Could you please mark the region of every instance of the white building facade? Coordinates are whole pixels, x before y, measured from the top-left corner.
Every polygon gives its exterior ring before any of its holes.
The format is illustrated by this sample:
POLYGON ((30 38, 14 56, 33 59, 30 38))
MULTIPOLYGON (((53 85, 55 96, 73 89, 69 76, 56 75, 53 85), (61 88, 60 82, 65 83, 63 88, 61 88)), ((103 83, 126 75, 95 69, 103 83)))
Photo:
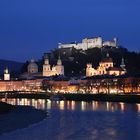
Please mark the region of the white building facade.
POLYGON ((117 44, 117 39, 115 38, 111 41, 103 41, 102 37, 98 37, 94 38, 87 38, 83 39, 81 43, 75 43, 77 42, 68 44, 63 44, 59 43, 58 48, 61 48, 59 49, 64 48, 72 48, 72 47, 79 50, 79 49, 86 50, 88 49, 97 47, 100 48, 107 46, 116 47, 116 49, 118 45, 117 44))

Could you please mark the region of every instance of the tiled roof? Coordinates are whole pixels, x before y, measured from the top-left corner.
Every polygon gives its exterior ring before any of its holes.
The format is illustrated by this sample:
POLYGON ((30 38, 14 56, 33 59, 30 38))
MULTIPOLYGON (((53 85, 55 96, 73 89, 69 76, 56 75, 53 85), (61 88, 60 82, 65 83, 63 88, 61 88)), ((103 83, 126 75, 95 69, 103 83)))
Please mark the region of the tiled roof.
POLYGON ((111 67, 106 70, 108 71, 125 71, 120 67, 111 67))

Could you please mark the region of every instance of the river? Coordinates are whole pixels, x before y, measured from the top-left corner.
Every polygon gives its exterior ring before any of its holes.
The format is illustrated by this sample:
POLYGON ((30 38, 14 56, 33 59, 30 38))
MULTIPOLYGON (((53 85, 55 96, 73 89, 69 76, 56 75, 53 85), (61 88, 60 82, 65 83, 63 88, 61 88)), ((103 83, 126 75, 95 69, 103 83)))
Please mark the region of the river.
POLYGON ((11 139, 18 140, 75 140, 140 140, 140 104, 113 103, 111 102, 99 102, 95 101, 91 102, 87 102, 81 101, 82 102, 68 101, 53 101, 42 99, 34 100, 36 99, 8 99, 7 102, 14 105, 25 105, 32 106, 38 109, 46 110, 49 114, 47 118, 39 123, 32 125, 28 128, 20 129, 14 131, 0 136, 0 139, 5 140, 11 139))

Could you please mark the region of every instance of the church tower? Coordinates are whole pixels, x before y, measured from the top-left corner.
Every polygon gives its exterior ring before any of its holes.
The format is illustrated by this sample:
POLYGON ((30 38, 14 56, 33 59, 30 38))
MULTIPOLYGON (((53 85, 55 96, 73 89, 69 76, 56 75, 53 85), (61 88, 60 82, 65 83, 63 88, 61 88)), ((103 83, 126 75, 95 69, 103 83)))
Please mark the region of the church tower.
POLYGON ((56 70, 57 75, 64 75, 64 65, 63 67, 62 62, 60 56, 59 57, 57 61, 56 70))
POLYGON ((107 51, 106 58, 109 58, 110 57, 108 52, 107 51))
POLYGON ((92 64, 88 63, 86 69, 86 76, 88 77, 93 76, 93 71, 92 64))
POLYGON ((126 67, 124 60, 124 59, 123 57, 121 63, 120 67, 124 70, 126 70, 125 66, 126 67))
POLYGON ((4 71, 4 80, 6 81, 10 80, 10 74, 8 69, 7 67, 4 71))
POLYGON ((43 71, 43 76, 51 76, 51 66, 50 66, 48 57, 47 56, 44 58, 43 71))
POLYGON ((115 44, 116 49, 118 46, 118 41, 116 37, 113 39, 113 40, 115 44))

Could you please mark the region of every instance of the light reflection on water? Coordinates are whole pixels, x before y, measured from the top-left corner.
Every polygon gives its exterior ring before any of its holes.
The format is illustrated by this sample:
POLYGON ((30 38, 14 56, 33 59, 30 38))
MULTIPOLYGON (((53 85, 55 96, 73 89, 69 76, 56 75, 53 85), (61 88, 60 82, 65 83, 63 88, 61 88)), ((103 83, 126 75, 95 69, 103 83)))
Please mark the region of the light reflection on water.
MULTIPOLYGON (((38 109, 47 110, 45 109, 49 110, 53 108, 56 108, 62 110, 77 110, 77 109, 82 111, 91 110, 95 111, 100 110, 113 112, 115 111, 119 111, 123 112, 128 111, 133 109, 139 113, 140 113, 140 104, 128 104, 121 102, 117 103, 109 102, 101 102, 97 101, 87 102, 83 101, 79 102, 71 101, 63 101, 65 100, 57 101, 52 101, 48 99, 28 99, 24 98, 22 99, 7 99, 7 101, 6 102, 13 105, 21 105, 32 106, 38 109)), ((1 99, 1 101, 5 102, 5 99, 1 99)))
MULTIPOLYGON (((50 117, 41 124, 28 129, 19 133, 19 135, 16 134, 7 136, 6 138, 19 139, 27 139, 62 140, 140 140, 140 104, 128 104, 120 102, 121 103, 105 102, 100 102, 96 101, 88 102, 80 101, 82 102, 68 101, 53 101, 42 99, 7 99, 7 103, 14 105, 25 105, 32 106, 38 109, 46 110, 50 112, 50 117)), ((5 101, 5 98, 0 100, 5 101)))

